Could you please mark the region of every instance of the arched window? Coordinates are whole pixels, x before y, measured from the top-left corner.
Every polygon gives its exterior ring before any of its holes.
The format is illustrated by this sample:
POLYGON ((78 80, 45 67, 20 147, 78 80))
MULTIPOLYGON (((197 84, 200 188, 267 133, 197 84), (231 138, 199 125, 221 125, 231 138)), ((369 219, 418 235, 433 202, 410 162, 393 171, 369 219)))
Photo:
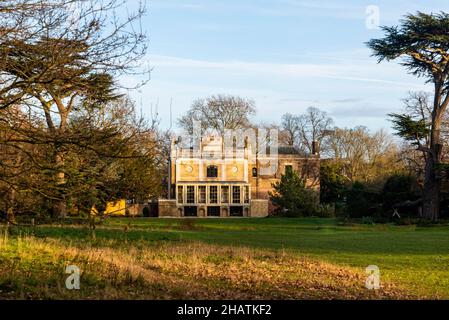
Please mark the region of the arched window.
POLYGON ((258 170, 255 166, 252 170, 252 177, 256 178, 257 176, 258 178, 258 170))
POLYGON ((216 166, 208 166, 207 169, 207 177, 210 178, 217 178, 218 176, 218 167, 216 166))

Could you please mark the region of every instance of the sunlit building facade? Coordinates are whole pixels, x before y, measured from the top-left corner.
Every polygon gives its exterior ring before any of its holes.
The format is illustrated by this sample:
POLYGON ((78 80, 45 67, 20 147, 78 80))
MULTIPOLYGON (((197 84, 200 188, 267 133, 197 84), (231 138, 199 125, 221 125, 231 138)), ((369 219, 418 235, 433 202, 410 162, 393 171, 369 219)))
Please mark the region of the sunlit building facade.
POLYGON ((159 217, 267 217, 274 209, 269 200, 269 193, 272 189, 272 184, 279 180, 282 174, 287 170, 294 170, 304 176, 309 186, 319 190, 319 158, 315 155, 307 156, 292 152, 286 152, 281 148, 264 148, 264 152, 257 151, 249 138, 245 137, 242 144, 238 146, 235 140, 229 144, 222 137, 214 136, 208 136, 201 139, 197 147, 182 147, 180 139, 172 141, 169 170, 168 199, 159 200, 159 217))

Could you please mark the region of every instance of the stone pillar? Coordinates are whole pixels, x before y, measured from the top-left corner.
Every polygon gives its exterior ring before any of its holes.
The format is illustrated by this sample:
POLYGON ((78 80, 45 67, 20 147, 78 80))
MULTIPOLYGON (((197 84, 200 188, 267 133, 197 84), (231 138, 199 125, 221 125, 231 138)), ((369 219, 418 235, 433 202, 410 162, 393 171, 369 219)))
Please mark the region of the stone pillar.
POLYGON ((204 218, 202 217, 207 217, 207 208, 205 206, 201 206, 199 207, 198 208, 198 217, 204 218))
POLYGON ((229 208, 227 207, 221 207, 221 215, 219 215, 223 218, 225 218, 229 217, 229 208))

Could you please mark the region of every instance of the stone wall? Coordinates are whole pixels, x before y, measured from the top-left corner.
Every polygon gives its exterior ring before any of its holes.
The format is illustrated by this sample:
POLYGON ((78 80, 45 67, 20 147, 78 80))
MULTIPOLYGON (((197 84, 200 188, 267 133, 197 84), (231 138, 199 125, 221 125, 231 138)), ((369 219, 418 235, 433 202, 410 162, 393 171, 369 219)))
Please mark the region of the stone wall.
POLYGON ((127 206, 127 210, 130 216, 139 216, 143 215, 143 209, 148 206, 146 205, 135 204, 127 206))
POLYGON ((179 215, 177 208, 177 205, 176 200, 160 200, 158 201, 159 209, 159 217, 178 217, 179 215))
POLYGON ((251 208, 250 217, 259 217, 257 218, 267 217, 269 214, 269 201, 267 200, 262 200, 258 199, 260 200, 251 200, 251 208))

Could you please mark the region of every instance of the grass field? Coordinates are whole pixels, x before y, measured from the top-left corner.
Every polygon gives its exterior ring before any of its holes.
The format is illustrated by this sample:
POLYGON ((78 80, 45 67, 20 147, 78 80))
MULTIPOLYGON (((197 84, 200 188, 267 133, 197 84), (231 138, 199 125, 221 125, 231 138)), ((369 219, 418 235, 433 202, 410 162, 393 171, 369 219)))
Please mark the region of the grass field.
POLYGON ((341 225, 334 219, 218 219, 196 220, 122 218, 106 220, 93 231, 81 226, 41 226, 33 228, 11 228, 8 234, 3 227, 0 231, 0 299, 237 299, 427 299, 432 298, 449 299, 449 226, 429 227, 381 225, 341 225), (69 291, 65 289, 65 266, 74 264, 82 269, 81 291, 69 291), (376 264, 380 269, 382 290, 372 291, 365 289, 365 267, 376 264))

